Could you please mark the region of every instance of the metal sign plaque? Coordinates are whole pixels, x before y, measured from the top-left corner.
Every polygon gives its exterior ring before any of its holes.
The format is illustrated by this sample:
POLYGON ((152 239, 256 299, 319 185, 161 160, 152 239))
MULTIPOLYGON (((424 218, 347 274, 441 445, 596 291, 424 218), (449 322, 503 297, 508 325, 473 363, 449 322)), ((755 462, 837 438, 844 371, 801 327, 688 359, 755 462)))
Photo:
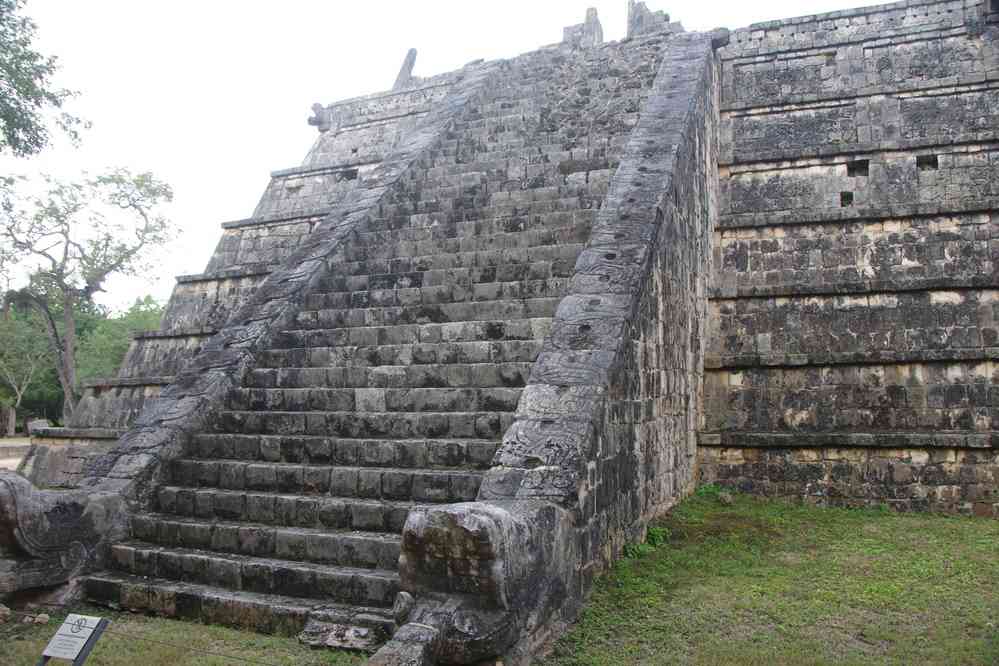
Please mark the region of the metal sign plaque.
POLYGON ((83 664, 109 622, 101 617, 70 614, 66 618, 48 644, 44 651, 43 656, 39 664, 45 664, 51 657, 70 661, 77 665, 83 664))

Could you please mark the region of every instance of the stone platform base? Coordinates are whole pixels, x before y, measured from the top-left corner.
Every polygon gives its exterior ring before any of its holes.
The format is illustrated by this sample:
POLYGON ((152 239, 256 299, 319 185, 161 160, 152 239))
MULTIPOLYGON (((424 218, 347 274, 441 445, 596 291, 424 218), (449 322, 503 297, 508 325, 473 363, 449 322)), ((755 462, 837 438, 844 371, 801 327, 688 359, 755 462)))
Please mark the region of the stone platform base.
POLYGON ((45 428, 36 430, 31 439, 31 447, 25 455, 17 470, 38 487, 75 487, 81 477, 86 460, 93 456, 107 452, 114 446, 122 431, 116 430, 92 429, 45 428))
POLYGON ((758 496, 786 498, 833 506, 860 507, 886 505, 899 511, 927 511, 999 517, 999 449, 843 447, 821 446, 774 448, 710 445, 703 436, 698 452, 698 477, 700 484, 713 483, 758 496))

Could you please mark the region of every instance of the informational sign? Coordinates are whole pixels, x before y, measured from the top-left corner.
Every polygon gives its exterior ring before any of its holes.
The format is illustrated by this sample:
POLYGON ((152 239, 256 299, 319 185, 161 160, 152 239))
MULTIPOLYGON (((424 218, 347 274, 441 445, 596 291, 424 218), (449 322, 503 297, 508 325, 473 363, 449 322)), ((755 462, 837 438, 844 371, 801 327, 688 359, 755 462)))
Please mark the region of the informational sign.
POLYGON ((70 614, 61 625, 43 652, 43 656, 39 664, 45 664, 51 658, 61 659, 71 661, 77 666, 82 665, 107 626, 108 621, 99 617, 70 614))

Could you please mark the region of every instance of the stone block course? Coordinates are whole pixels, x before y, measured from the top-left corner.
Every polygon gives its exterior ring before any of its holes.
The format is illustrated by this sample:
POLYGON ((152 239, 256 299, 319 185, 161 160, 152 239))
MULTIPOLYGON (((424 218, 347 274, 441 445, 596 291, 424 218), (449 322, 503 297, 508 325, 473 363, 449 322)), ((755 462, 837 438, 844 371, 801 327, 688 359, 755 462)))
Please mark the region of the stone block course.
POLYGON ((828 223, 715 231, 715 274, 713 292, 717 297, 754 296, 789 296, 820 294, 917 291, 927 289, 984 287, 996 284, 993 249, 999 216, 989 212, 841 223, 828 223))
POLYGON ((993 447, 994 317, 995 130, 996 32, 984 23, 985 3, 909 2, 753 27, 736 33, 723 51, 721 197, 723 213, 716 236, 705 392, 705 420, 699 447, 699 478, 756 493, 856 507, 885 503, 903 510, 936 510, 995 515, 993 502, 977 499, 992 480, 987 451, 993 447), (941 470, 959 460, 951 476, 941 470))

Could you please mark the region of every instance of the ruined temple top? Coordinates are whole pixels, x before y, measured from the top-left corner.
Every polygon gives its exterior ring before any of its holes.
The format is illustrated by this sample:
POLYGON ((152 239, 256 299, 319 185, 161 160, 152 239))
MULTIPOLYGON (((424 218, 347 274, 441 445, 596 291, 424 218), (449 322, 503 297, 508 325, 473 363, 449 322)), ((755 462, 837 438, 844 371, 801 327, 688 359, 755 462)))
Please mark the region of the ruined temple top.
MULTIPOLYGON (((626 40, 665 31, 675 33, 684 32, 682 25, 670 22, 670 15, 662 11, 651 11, 644 2, 628 0, 628 11, 626 40)), ((596 8, 587 8, 583 22, 564 27, 562 39, 556 46, 582 52, 597 48, 605 44, 603 28, 596 8)), ((325 106, 317 103, 312 106, 313 114, 307 121, 322 133, 332 130, 336 132, 348 120, 345 116, 346 109, 353 103, 384 96, 384 92, 339 101, 325 106)), ((447 73, 428 78, 417 77, 413 74, 418 52, 414 47, 407 52, 396 78, 387 94, 400 94, 423 87, 428 87, 451 80, 454 73, 447 73)), ((475 60, 465 67, 481 64, 482 60, 475 60)))

